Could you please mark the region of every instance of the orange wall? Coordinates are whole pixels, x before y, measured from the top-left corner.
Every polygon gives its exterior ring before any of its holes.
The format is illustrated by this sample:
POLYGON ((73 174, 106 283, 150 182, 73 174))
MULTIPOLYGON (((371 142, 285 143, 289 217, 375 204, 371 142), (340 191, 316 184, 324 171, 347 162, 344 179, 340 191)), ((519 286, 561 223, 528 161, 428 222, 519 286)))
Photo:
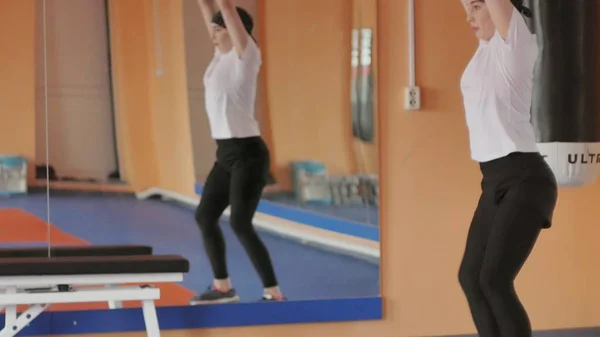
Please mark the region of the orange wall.
POLYGON ((35 105, 35 25, 35 5, 34 0, 1 0, 0 5, 0 44, 2 48, 0 55, 0 105, 0 155, 21 155, 27 158, 29 162, 29 181, 33 180, 33 167, 35 163, 36 147, 36 137, 44 137, 43 133, 36 135, 35 105))
POLYGON ((111 46, 118 148, 124 178, 137 190, 153 187, 160 187, 193 197, 194 170, 190 131, 183 36, 182 7, 182 0, 160 0, 160 29, 156 30, 154 26, 152 1, 138 0, 118 1, 110 0, 111 46), (155 33, 160 34, 161 58, 157 57, 155 33), (161 66, 164 76, 156 77, 157 66, 161 66), (162 64, 157 64, 162 59, 162 64))
MULTIPOLYGON (((182 15, 183 9, 181 0, 159 0, 160 6, 160 36, 162 60, 161 65, 157 61, 158 54, 150 53, 155 56, 150 58, 151 74, 155 73, 154 69, 158 65, 163 71, 165 75, 159 78, 152 76, 150 91, 154 137, 154 143, 157 157, 158 179, 156 186, 194 196, 194 170, 187 88, 187 74, 185 64, 185 51, 182 15)), ((154 50, 155 44, 153 21, 146 20, 146 31, 153 34, 147 34, 148 43, 154 50)), ((146 18, 152 18, 151 1, 143 1, 146 6, 146 18)))
POLYGON ((258 17, 261 24, 260 42, 264 59, 263 72, 265 89, 264 94, 263 115, 268 119, 270 142, 275 178, 284 184, 289 180, 289 162, 297 160, 317 160, 325 163, 331 174, 356 173, 357 167, 355 163, 351 136, 350 93, 350 35, 352 27, 352 0, 334 0, 284 1, 270 0, 263 1, 258 17))

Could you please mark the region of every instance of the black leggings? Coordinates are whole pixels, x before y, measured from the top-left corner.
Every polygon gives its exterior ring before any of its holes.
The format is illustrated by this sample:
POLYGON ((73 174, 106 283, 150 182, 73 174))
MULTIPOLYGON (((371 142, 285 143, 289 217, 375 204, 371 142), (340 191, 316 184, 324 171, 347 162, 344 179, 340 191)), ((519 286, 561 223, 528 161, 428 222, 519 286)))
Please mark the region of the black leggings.
POLYGON ((231 206, 230 224, 232 229, 248 254, 262 281, 264 287, 275 287, 277 283, 269 253, 254 229, 252 221, 268 176, 270 163, 269 152, 262 138, 257 137, 221 140, 217 140, 217 159, 205 183, 200 203, 196 210, 195 217, 201 231, 206 252, 209 259, 216 279, 224 279, 228 278, 225 249, 225 243, 222 232, 219 226, 219 220, 226 207, 231 206))
POLYGON ((514 286, 514 280, 531 252, 542 229, 551 227, 552 216, 557 199, 557 185, 553 174, 541 155, 536 153, 514 153, 505 157, 481 164, 481 170, 483 174, 482 193, 470 227, 465 250, 459 273, 459 280, 468 302, 475 325, 481 337, 532 337, 532 329, 528 316, 516 294, 514 286))

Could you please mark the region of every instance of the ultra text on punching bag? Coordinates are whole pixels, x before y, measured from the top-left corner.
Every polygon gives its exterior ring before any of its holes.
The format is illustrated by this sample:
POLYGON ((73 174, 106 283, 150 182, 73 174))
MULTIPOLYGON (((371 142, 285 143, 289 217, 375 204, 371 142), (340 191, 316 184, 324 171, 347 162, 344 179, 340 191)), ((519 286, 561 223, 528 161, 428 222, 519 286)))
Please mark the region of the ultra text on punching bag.
POLYGON ((600 21, 600 0, 531 0, 534 17, 534 29, 537 36, 539 51, 538 61, 535 69, 532 108, 532 123, 535 129, 539 149, 551 167, 560 186, 569 186, 574 187, 588 185, 596 181, 600 172, 600 33, 598 26, 600 21))

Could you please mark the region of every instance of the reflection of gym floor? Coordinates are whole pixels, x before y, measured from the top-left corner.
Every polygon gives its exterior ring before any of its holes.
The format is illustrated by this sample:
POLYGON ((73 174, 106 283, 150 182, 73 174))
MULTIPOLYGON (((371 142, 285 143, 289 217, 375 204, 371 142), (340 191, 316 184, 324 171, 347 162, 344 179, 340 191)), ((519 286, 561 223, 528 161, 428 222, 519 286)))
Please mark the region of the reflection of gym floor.
MULTIPOLYGON (((190 260, 191 270, 182 285, 172 285, 165 288, 160 305, 186 305, 191 293, 206 289, 212 279, 208 262, 204 254, 200 234, 195 224, 192 210, 155 200, 140 201, 131 196, 116 195, 98 196, 87 194, 77 196, 56 194, 52 195, 51 204, 52 244, 144 244, 153 246, 157 254, 169 253, 182 255, 190 260)), ((379 295, 379 266, 361 260, 328 252, 265 233, 260 233, 263 239, 270 250, 281 286, 290 300, 303 299, 368 297, 379 295)), ((5 247, 9 243, 22 245, 25 241, 38 245, 46 240, 46 228, 44 220, 46 211, 45 195, 33 195, 2 200, 2 208, 12 207, 0 213, 1 242, 5 247)), ((243 249, 232 232, 227 221, 221 221, 226 241, 230 276, 243 301, 257 301, 262 293, 261 284, 243 249)))
POLYGON ((331 205, 309 204, 303 204, 296 200, 296 199, 292 193, 284 192, 272 192, 264 194, 264 199, 272 202, 306 210, 328 216, 335 217, 363 224, 378 226, 379 222, 379 210, 377 207, 370 205, 331 205))
MULTIPOLYGON (((39 218, 27 212, 17 208, 0 209, 0 244, 4 247, 11 247, 42 246, 46 244, 47 240, 48 230, 47 223, 39 218)), ((169 306, 182 305, 187 304, 192 293, 188 290, 181 286, 176 284, 159 285, 164 295, 156 305, 169 306)), ((87 241, 82 240, 51 225, 50 232, 53 244, 58 245, 90 245, 87 241)), ((54 311, 90 309, 105 309, 107 304, 101 303, 85 303, 83 304, 56 304, 51 306, 49 310, 54 311)), ((124 302, 124 307, 132 307, 139 306, 139 303, 133 302, 124 302)))

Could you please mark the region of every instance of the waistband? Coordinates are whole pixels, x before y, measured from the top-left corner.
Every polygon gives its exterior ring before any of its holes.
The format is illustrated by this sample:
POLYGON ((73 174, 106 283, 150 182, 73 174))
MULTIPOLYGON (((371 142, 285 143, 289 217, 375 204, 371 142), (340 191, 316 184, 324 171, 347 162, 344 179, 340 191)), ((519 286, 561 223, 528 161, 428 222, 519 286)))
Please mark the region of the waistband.
POLYGON ((226 169, 231 169, 239 165, 244 165, 244 163, 265 163, 264 166, 268 168, 269 156, 269 151, 263 139, 259 136, 251 136, 253 137, 241 138, 221 139, 217 140, 217 149, 216 153, 217 161, 220 165, 226 169))
POLYGON ((521 173, 525 169, 543 168, 547 165, 542 155, 536 152, 527 153, 521 152, 514 152, 506 156, 486 162, 480 163, 480 169, 485 179, 494 179, 513 175, 521 173))
POLYGON ((263 142, 262 137, 258 136, 254 136, 250 137, 240 138, 218 139, 216 141, 217 147, 237 147, 255 144, 259 144, 263 142))

